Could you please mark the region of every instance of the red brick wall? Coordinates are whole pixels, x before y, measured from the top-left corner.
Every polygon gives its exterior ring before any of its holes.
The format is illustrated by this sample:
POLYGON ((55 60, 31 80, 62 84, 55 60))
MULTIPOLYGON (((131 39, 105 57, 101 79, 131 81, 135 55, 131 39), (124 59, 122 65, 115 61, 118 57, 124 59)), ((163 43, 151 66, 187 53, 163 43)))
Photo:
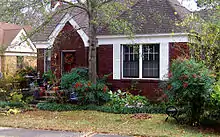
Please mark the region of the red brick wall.
MULTIPOLYGON (((64 27, 63 29, 58 35, 56 39, 52 48, 51 66, 51 70, 56 74, 58 78, 61 77, 61 67, 62 69, 61 62, 61 54, 63 50, 75 50, 76 59, 76 67, 87 67, 88 65, 87 57, 88 55, 87 48, 84 47, 84 44, 80 36, 68 22, 64 27)), ((44 72, 44 58, 43 53, 44 55, 44 50, 42 49, 38 49, 38 54, 37 69, 41 74, 41 76, 44 72)))
POLYGON ((169 43, 169 50, 170 64, 174 58, 175 59, 179 57, 187 57, 188 59, 189 55, 189 47, 187 43, 183 42, 178 42, 180 43, 169 43))
MULTIPOLYGON (((98 64, 98 75, 103 76, 103 75, 113 73, 113 46, 111 45, 102 45, 98 47, 98 56, 97 60, 98 64)), ((157 94, 155 90, 158 86, 159 81, 149 80, 138 80, 137 88, 138 90, 142 90, 141 95, 144 95, 152 99, 154 99, 157 94)), ((113 76, 111 75, 108 80, 108 81, 111 85, 110 88, 114 91, 118 89, 125 90, 129 88, 131 86, 132 80, 113 80, 113 76)), ((133 91, 134 94, 137 94, 136 91, 133 91)))
MULTIPOLYGON (((113 72, 113 46, 111 45, 100 45, 98 49, 98 61, 97 59, 98 65, 98 74, 102 76, 106 74, 109 74, 113 72)), ((161 92, 158 88, 160 81, 156 80, 136 80, 138 83, 136 88, 142 90, 141 95, 145 95, 146 96, 150 99, 154 100, 161 96, 162 93, 161 92)), ((187 43, 170 43, 169 45, 169 49, 170 61, 171 63, 172 59, 175 59, 180 56, 188 56, 189 54, 189 49, 187 45, 187 43)), ((132 80, 113 80, 112 74, 110 78, 109 76, 108 82, 112 84, 110 88, 113 90, 121 89, 124 90, 130 87, 132 82, 132 80)))

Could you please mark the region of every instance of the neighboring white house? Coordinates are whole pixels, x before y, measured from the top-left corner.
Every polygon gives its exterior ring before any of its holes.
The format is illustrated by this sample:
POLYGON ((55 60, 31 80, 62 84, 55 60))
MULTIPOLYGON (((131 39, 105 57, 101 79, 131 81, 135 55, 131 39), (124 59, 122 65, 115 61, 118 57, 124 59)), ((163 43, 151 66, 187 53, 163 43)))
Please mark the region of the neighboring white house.
POLYGON ((22 68, 26 66, 29 66, 36 67, 36 63, 37 59, 36 54, 37 52, 35 47, 31 41, 30 39, 26 38, 27 34, 27 31, 31 31, 31 27, 27 26, 21 26, 13 24, 5 23, 0 22, 0 72, 2 72, 5 74, 13 74, 17 70, 22 68))

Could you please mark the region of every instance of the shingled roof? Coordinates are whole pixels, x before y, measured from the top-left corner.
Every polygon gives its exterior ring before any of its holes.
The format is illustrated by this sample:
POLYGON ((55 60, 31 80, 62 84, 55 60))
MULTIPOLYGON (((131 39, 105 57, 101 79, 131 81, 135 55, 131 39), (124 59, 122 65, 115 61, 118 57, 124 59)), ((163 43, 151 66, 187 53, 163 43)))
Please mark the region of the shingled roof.
MULTIPOLYGON (((131 8, 132 13, 125 12, 121 14, 120 18, 125 18, 129 23, 133 25, 135 35, 136 34, 151 34, 164 33, 181 32, 185 32, 185 28, 178 27, 175 25, 177 20, 178 21, 182 21, 190 12, 184 7, 176 0, 136 0, 136 2, 131 8), (144 20, 141 20, 137 19, 138 15, 142 15, 143 18, 144 16, 144 20)), ((47 41, 49 37, 53 31, 60 22, 64 16, 68 13, 72 15, 74 20, 84 30, 84 32, 88 34, 88 19, 86 13, 84 12, 80 9, 74 8, 76 9, 70 10, 67 12, 58 14, 53 17, 52 21, 45 26, 42 31, 37 32, 33 37, 32 39, 34 42, 41 41, 47 41)), ((102 29, 99 33, 98 35, 116 35, 120 33, 112 32, 108 31, 108 29, 102 29)))
POLYGON ((21 26, 14 24, 7 23, 3 22, 0 22, 0 46, 9 46, 12 41, 17 35, 21 30, 21 29, 25 29, 26 31, 30 31, 31 29, 31 27, 29 26, 21 26))

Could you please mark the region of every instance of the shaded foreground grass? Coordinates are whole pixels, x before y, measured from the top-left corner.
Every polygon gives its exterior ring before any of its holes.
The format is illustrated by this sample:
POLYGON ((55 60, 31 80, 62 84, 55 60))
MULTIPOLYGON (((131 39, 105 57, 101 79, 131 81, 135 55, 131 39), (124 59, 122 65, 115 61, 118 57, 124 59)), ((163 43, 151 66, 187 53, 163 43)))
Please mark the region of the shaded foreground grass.
POLYGON ((38 111, 28 111, 20 114, 7 116, 0 115, 0 126, 12 127, 29 128, 55 130, 64 130, 80 132, 88 132, 107 133, 124 135, 147 136, 168 136, 166 137, 175 136, 173 137, 184 136, 190 137, 199 136, 197 137, 204 136, 220 136, 219 134, 210 133, 202 132, 197 129, 193 129, 186 126, 181 126, 174 123, 176 122, 169 119, 169 122, 165 122, 166 115, 160 114, 149 114, 153 117, 149 119, 138 119, 132 118, 132 115, 124 114, 113 114, 94 111, 76 111, 60 112, 38 111))

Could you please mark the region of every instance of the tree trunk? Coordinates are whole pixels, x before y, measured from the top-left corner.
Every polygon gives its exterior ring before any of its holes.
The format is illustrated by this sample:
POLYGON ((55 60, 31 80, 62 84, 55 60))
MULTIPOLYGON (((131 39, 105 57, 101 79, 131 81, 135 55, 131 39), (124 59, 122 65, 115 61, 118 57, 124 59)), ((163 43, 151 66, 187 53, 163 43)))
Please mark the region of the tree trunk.
POLYGON ((98 44, 97 39, 96 26, 93 22, 93 20, 95 16, 94 12, 91 10, 90 9, 89 20, 89 80, 94 84, 96 84, 97 71, 96 66, 96 48, 98 44))

